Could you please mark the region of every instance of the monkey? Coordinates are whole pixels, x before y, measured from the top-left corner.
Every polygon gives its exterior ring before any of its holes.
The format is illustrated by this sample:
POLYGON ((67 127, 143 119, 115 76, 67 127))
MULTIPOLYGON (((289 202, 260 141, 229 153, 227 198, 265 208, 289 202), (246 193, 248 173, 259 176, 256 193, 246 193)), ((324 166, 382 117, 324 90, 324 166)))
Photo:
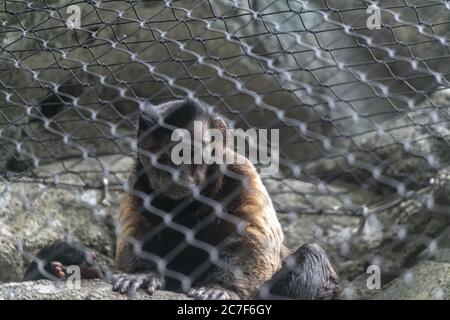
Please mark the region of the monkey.
MULTIPOLYGON (((260 297, 260 288, 269 286, 274 275, 281 281, 273 294, 290 298, 318 298, 333 297, 338 290, 337 276, 323 250, 314 245, 301 248, 293 256, 283 243, 284 235, 268 193, 252 163, 246 158, 222 144, 223 155, 230 153, 237 161, 225 165, 216 163, 174 164, 171 159, 175 143, 171 138, 175 129, 185 129, 192 134, 196 121, 201 122, 202 128, 219 130, 225 137, 227 126, 225 120, 213 111, 212 107, 201 101, 189 99, 168 102, 158 105, 145 104, 139 114, 137 137, 137 155, 128 182, 128 189, 124 197, 119 218, 119 232, 117 241, 116 264, 119 273, 113 276, 113 291, 135 295, 138 289, 146 289, 151 295, 155 290, 166 289, 185 292, 190 297, 196 299, 250 299, 260 297), (299 262, 300 270, 291 271, 289 261, 299 262), (311 280, 312 284, 305 283, 311 280)), ((208 140, 199 142, 208 145, 208 140)))
POLYGON ((47 279, 57 281, 64 281, 67 276, 66 268, 69 266, 75 265, 80 267, 80 272, 81 278, 85 279, 104 278, 106 274, 104 269, 97 263, 97 256, 93 251, 87 250, 83 250, 80 244, 72 241, 58 240, 40 250, 27 268, 23 277, 23 281, 30 281, 43 279, 47 279))
POLYGON ((116 257, 116 270, 109 272, 102 268, 93 253, 83 250, 80 246, 61 241, 42 249, 36 257, 42 261, 41 268, 34 260, 26 271, 24 279, 31 280, 44 278, 52 280, 64 280, 67 265, 80 265, 82 278, 100 278, 111 283, 114 290, 134 297, 138 289, 146 289, 149 294, 161 289, 184 292, 195 299, 337 299, 340 291, 339 280, 324 250, 317 244, 307 243, 292 254, 283 243, 284 236, 270 198, 255 168, 248 159, 227 148, 225 142, 219 143, 224 155, 231 153, 241 161, 223 165, 215 163, 185 164, 174 165, 171 159, 173 149, 176 142, 171 139, 174 129, 182 128, 193 132, 195 120, 201 122, 205 130, 209 128, 218 129, 225 137, 226 121, 204 102, 189 100, 175 100, 158 106, 146 105, 139 115, 137 138, 138 152, 128 182, 128 189, 123 199, 119 222, 116 257))

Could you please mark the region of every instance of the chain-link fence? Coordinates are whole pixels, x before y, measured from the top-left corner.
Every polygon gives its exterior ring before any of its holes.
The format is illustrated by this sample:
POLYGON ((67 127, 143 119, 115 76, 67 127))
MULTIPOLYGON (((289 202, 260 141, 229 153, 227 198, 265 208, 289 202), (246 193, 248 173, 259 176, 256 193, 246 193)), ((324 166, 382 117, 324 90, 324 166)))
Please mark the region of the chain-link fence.
POLYGON ((147 103, 156 104, 188 97, 204 101, 229 120, 229 126, 237 128, 279 129, 279 173, 262 177, 284 231, 286 244, 291 250, 309 241, 318 241, 324 246, 340 277, 344 298, 449 298, 450 260, 449 215, 450 161, 449 142, 450 4, 446 1, 395 0, 391 1, 200 0, 132 1, 19 0, 1 2, 0 18, 0 282, 17 281, 41 247, 69 235, 96 252, 106 263, 112 265, 116 249, 116 235, 121 233, 117 220, 121 199, 129 186, 127 180, 138 149, 136 134, 138 116, 147 103), (381 287, 369 284, 380 271, 381 287))

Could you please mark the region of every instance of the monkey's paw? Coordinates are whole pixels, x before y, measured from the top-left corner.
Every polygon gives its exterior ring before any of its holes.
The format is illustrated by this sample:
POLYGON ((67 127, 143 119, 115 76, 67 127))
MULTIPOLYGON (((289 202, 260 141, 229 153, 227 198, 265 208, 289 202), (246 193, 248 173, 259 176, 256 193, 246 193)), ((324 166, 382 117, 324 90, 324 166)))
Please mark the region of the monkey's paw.
POLYGON ((238 297, 235 293, 228 290, 221 288, 203 287, 199 287, 197 288, 193 288, 188 292, 188 296, 197 300, 227 300, 238 299, 238 297))
POLYGON ((52 274, 60 280, 65 280, 66 276, 66 267, 61 263, 57 261, 53 261, 52 260, 51 265, 52 274))
POLYGON ((151 296, 156 290, 160 290, 164 288, 165 284, 164 278, 160 275, 152 272, 153 273, 121 274, 116 274, 112 276, 113 290, 117 292, 124 293, 128 293, 131 297, 135 297, 138 289, 145 289, 151 296))

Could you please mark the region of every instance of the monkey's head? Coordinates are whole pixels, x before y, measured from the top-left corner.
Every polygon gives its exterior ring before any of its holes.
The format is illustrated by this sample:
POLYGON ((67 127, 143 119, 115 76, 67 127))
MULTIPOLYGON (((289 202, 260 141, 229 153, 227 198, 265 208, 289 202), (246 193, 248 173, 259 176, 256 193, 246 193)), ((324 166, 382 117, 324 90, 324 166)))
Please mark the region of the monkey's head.
MULTIPOLYGON (((202 102, 190 100, 176 100, 156 106, 152 105, 147 105, 141 108, 137 138, 138 138, 138 158, 143 168, 152 189, 166 197, 175 200, 179 200, 190 196, 194 189, 202 190, 212 183, 210 177, 214 165, 208 164, 204 161, 202 151, 210 146, 211 140, 207 133, 212 129, 219 130, 223 137, 226 137, 226 124, 224 120, 212 111, 212 107, 202 102), (197 159, 194 158, 197 153, 197 159)), ((224 140, 220 144, 215 141, 215 148, 224 148, 224 140)))

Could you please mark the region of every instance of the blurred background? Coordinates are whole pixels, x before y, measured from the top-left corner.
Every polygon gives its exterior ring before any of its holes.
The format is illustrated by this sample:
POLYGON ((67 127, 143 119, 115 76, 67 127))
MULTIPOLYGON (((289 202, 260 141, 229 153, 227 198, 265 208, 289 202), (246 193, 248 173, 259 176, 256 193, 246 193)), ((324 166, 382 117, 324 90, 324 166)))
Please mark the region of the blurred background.
POLYGON ((154 104, 190 96, 210 103, 237 128, 280 129, 280 173, 263 178, 284 229, 287 246, 295 248, 308 241, 318 241, 325 246, 342 280, 344 299, 448 299, 450 294, 450 4, 446 1, 271 0, 89 1, 61 0, 9 1, 0 2, 0 283, 19 282, 26 266, 41 247, 65 236, 79 240, 112 266, 114 254, 118 208, 135 152, 136 120, 140 105, 148 101, 154 104), (380 266, 381 289, 369 289, 367 268, 372 265, 380 266))

